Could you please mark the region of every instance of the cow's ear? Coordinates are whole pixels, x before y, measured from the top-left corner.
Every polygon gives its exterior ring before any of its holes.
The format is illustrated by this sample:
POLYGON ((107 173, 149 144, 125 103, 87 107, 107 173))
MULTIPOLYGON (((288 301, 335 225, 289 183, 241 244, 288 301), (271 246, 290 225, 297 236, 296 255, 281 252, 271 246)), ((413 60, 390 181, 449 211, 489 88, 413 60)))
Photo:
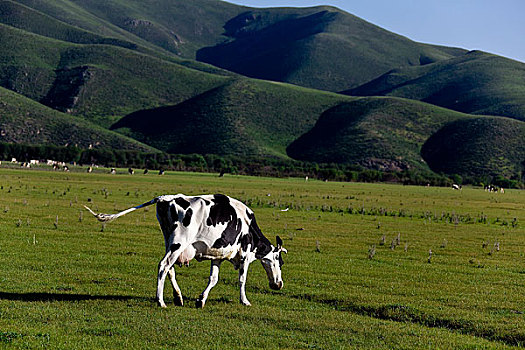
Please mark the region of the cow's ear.
POLYGON ((282 239, 278 236, 276 236, 277 246, 279 248, 281 248, 283 244, 282 239))

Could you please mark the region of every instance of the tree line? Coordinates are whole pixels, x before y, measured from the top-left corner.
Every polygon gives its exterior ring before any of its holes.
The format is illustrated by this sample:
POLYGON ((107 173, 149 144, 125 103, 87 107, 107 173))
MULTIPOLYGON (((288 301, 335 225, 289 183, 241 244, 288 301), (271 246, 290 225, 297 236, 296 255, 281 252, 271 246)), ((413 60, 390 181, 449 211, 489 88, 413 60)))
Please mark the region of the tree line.
POLYGON ((133 150, 103 149, 84 149, 73 146, 66 147, 51 145, 35 145, 4 143, 0 143, 0 159, 9 160, 13 157, 22 162, 28 162, 33 159, 40 160, 51 160, 80 165, 99 165, 107 167, 125 167, 158 170, 192 171, 225 173, 245 175, 280 177, 308 177, 322 180, 364 182, 390 182, 414 185, 449 186, 454 183, 480 185, 492 184, 506 188, 525 188, 524 184, 520 181, 515 179, 507 179, 501 176, 469 176, 437 174, 431 171, 416 169, 411 169, 398 172, 367 169, 358 165, 333 163, 325 164, 289 160, 275 157, 222 155, 208 154, 204 155, 196 154, 171 154, 160 152, 145 152, 133 150))

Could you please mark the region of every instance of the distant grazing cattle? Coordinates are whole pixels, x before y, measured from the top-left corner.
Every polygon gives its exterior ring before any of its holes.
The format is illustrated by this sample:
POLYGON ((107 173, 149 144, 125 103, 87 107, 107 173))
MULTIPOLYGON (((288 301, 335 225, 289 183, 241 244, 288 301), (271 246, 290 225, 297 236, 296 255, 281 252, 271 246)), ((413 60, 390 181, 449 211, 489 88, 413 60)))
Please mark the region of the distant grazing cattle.
POLYGON ((238 200, 219 194, 213 195, 189 196, 179 195, 163 195, 137 206, 112 215, 106 214, 98 214, 86 207, 99 221, 108 222, 133 211, 153 204, 157 204, 157 217, 164 236, 166 254, 160 262, 158 271, 156 300, 161 307, 166 307, 163 297, 164 283, 168 273, 174 292, 175 302, 178 306, 183 304, 182 294, 175 278, 174 264, 187 265, 194 257, 197 261, 211 260, 209 283, 197 301, 197 307, 204 307, 209 292, 217 283, 221 263, 225 260, 230 261, 239 272, 240 294, 240 302, 245 305, 250 305, 245 292, 246 278, 249 264, 256 260, 260 260, 268 276, 270 288, 277 290, 282 289, 281 267, 283 263, 281 253, 287 251, 282 246, 282 240, 277 236, 277 246, 273 246, 263 234, 257 224, 252 210, 238 200))
POLYGON ((115 168, 111 168, 110 174, 111 173, 112 174, 116 174, 116 169, 115 168))
POLYGON ((145 169, 144 170, 143 174, 148 174, 148 172, 149 172, 147 168, 145 169))
POLYGON ((134 170, 132 168, 128 168, 128 172, 131 176, 132 175, 134 174, 134 170))
POLYGON ((92 173, 93 169, 91 166, 87 168, 87 173, 92 173))
POLYGON ((462 188, 462 186, 461 185, 453 184, 452 187, 454 190, 461 190, 462 188))
POLYGON ((159 170, 158 176, 159 175, 164 175, 164 170, 159 170))
MULTIPOLYGON (((484 189, 486 190, 484 191, 498 193, 500 190, 497 186, 490 184, 491 185, 486 185, 484 189)), ((504 192, 505 191, 501 192, 504 193, 504 192)))

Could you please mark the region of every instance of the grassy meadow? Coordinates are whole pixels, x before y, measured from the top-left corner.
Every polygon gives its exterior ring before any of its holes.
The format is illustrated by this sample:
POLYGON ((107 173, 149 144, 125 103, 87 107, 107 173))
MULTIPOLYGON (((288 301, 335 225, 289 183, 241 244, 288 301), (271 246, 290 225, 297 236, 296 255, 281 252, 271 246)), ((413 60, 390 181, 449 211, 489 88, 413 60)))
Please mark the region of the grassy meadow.
POLYGON ((296 348, 303 349, 392 348, 511 348, 525 345, 525 191, 513 190, 495 194, 474 187, 456 191, 449 188, 419 187, 382 184, 343 183, 234 176, 219 177, 215 174, 169 173, 159 177, 156 173, 128 175, 124 169, 114 176, 102 170, 91 174, 0 168, 0 348, 47 348, 60 349, 137 348, 149 349, 296 348), (253 306, 244 308, 238 301, 237 271, 227 262, 222 265, 219 283, 212 291, 204 309, 195 309, 195 301, 207 284, 210 263, 191 262, 190 267, 176 268, 177 279, 185 297, 185 307, 173 307, 170 284, 166 284, 167 309, 160 309, 154 301, 157 265, 163 254, 163 239, 152 207, 135 212, 103 226, 82 208, 85 204, 97 211, 112 213, 145 202, 159 194, 188 194, 223 193, 242 200, 254 210, 260 227, 272 242, 280 234, 288 251, 283 268, 284 289, 276 292, 269 289, 265 272, 258 262, 251 264, 246 293, 253 306))

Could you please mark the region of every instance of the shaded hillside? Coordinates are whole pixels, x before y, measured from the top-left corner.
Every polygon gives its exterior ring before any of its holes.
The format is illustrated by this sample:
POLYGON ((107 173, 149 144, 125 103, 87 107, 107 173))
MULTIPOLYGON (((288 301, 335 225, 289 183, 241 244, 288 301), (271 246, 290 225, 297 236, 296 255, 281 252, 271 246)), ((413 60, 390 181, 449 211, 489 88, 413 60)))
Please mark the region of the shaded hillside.
POLYGON ((102 148, 121 149, 147 151, 157 151, 151 147, 116 133, 87 122, 79 118, 66 115, 51 109, 6 89, 0 88, 0 142, 54 145, 62 146, 69 145, 76 145, 81 148, 87 148, 91 146, 97 149, 102 148))
POLYGON ((525 64, 498 56, 476 51, 460 57, 419 67, 411 67, 396 69, 374 80, 355 89, 345 91, 347 95, 364 96, 393 96, 419 100, 466 113, 507 116, 525 121, 525 64))
POLYGON ((319 115, 325 110, 343 101, 352 100, 345 96, 297 87, 290 85, 246 79, 239 79, 202 94, 177 105, 150 110, 144 110, 129 115, 113 125, 111 129, 116 130, 167 152, 180 153, 206 153, 252 155, 275 155, 286 158, 285 150, 286 146, 314 125, 319 115))
POLYGON ((197 54, 197 59, 251 77, 287 82, 303 86, 326 90, 337 91, 362 84, 380 75, 394 67, 426 64, 464 54, 463 50, 426 45, 417 43, 382 29, 347 13, 332 7, 298 8, 249 10, 227 22, 224 27, 228 41, 213 47, 202 48, 197 54))
POLYGON ((293 158, 308 161, 359 164, 367 168, 382 170, 398 171, 413 168, 430 169, 438 173, 457 174, 470 176, 501 175, 511 178, 520 179, 525 169, 525 122, 503 117, 477 117, 423 103, 405 99, 368 97, 341 104, 325 112, 311 130, 294 141, 287 149, 289 155, 293 158))
POLYGON ((427 168, 426 164, 420 156, 421 147, 432 134, 451 121, 469 117, 462 114, 430 105, 403 99, 389 98, 363 98, 352 102, 343 103, 325 112, 311 130, 294 141, 287 149, 289 155, 293 158, 307 161, 360 164, 365 167, 381 170, 402 170, 410 168, 427 168))
POLYGON ((499 175, 524 181, 525 171, 525 123, 507 118, 491 117, 479 117, 460 120, 448 124, 429 138, 422 148, 422 155, 432 170, 449 174, 476 175, 494 176, 499 175))
POLYGON ((225 82, 228 78, 223 76, 207 73, 165 60, 120 47, 107 45, 76 45, 28 33, 8 26, 0 25, 0 44, 3 49, 0 53, 0 85, 58 110, 91 119, 108 126, 115 120, 127 114, 140 109, 156 107, 162 105, 181 102, 225 82))

